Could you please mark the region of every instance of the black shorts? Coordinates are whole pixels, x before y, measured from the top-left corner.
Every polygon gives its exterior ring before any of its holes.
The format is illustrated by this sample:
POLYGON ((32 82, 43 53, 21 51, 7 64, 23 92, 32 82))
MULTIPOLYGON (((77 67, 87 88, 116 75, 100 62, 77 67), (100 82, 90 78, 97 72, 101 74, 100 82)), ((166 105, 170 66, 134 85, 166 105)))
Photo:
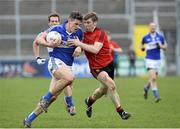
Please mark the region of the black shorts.
POLYGON ((97 69, 91 69, 91 72, 95 79, 96 77, 97 79, 97 75, 98 76, 100 72, 104 71, 108 73, 109 76, 113 79, 114 79, 114 65, 112 61, 110 64, 109 64, 105 67, 97 69))

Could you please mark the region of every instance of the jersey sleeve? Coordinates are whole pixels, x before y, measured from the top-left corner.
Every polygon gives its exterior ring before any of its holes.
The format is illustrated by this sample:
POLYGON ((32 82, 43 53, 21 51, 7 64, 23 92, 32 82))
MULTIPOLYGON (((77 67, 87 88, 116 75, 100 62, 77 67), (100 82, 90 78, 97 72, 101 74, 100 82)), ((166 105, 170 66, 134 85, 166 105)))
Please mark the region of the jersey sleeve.
POLYGON ((78 37, 81 42, 83 39, 83 32, 80 28, 79 36, 78 37))
POLYGON ((97 31, 96 34, 95 42, 99 42, 103 43, 104 42, 104 38, 106 34, 105 31, 100 30, 102 31, 97 31))
POLYGON ((111 44, 113 47, 114 48, 122 48, 113 40, 112 39, 111 44))
POLYGON ((52 31, 57 31, 57 26, 53 26, 48 29, 45 31, 48 33, 52 31))
POLYGON ((161 35, 161 40, 162 44, 165 44, 165 40, 164 36, 161 35))
POLYGON ((146 37, 143 37, 141 43, 142 45, 146 43, 145 38, 146 37))

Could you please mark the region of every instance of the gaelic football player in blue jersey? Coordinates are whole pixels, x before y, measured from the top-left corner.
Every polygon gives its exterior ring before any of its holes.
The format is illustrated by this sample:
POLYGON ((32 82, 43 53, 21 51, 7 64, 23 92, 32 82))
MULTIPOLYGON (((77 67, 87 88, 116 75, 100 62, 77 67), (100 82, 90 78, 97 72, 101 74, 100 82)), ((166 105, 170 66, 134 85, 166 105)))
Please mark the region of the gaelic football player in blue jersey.
MULTIPOLYGON (((61 93, 64 88, 72 84, 74 80, 74 75, 73 75, 71 67, 73 63, 74 59, 75 56, 79 56, 81 53, 81 47, 69 46, 67 41, 70 39, 73 39, 78 37, 81 41, 83 37, 83 33, 80 27, 81 23, 82 23, 83 17, 81 13, 74 11, 75 12, 71 12, 70 16, 69 16, 67 21, 60 25, 53 26, 50 28, 40 36, 39 35, 36 39, 37 44, 46 47, 48 47, 48 50, 50 58, 48 64, 48 68, 52 76, 51 86, 50 86, 49 90, 41 99, 36 108, 24 121, 24 127, 31 127, 31 125, 32 121, 36 119, 38 115, 39 115, 43 112, 41 111, 47 112, 47 108, 49 107, 51 102, 53 101, 54 97, 56 97, 61 93), (47 42, 46 40, 46 36, 49 31, 56 31, 61 34, 62 38, 62 40, 60 44, 56 41, 47 42)), ((74 105, 72 102, 72 96, 71 96, 65 100, 66 104, 70 107, 74 107, 74 105)), ((69 110, 76 110, 73 108, 69 108, 69 110)), ((72 112, 74 111, 70 111, 68 112, 72 112)))
MULTIPOLYGON (((64 91, 65 96, 64 99, 66 107, 66 109, 71 116, 75 115, 76 113, 74 104, 72 98, 72 85, 70 85, 66 87, 65 86, 64 91)), ((37 44, 36 38, 33 43, 33 51, 36 58, 36 62, 40 65, 45 64, 46 59, 41 58, 39 54, 39 47, 40 49, 38 42, 37 44)), ((51 27, 57 25, 61 24, 60 23, 60 18, 59 14, 55 13, 51 14, 48 17, 48 26, 51 27)), ((55 86, 54 80, 52 77, 51 82, 49 87, 51 88, 55 86)), ((45 31, 40 33, 38 36, 44 35, 42 34, 44 33, 48 33, 48 29, 46 30, 45 31)), ((56 100, 57 96, 54 96, 51 101, 51 103, 56 100)), ((49 49, 51 48, 46 48, 49 49)))
POLYGON ((148 34, 143 37, 141 45, 141 50, 144 51, 146 50, 146 54, 145 61, 146 67, 148 71, 149 76, 149 80, 147 84, 145 85, 144 90, 144 98, 147 99, 148 95, 148 91, 151 86, 153 93, 153 94, 155 98, 155 102, 159 102, 161 99, 158 93, 157 82, 156 82, 158 74, 158 71, 160 67, 161 63, 161 57, 160 55, 161 49, 164 50, 168 49, 167 48, 167 45, 163 36, 164 35, 162 35, 156 31, 157 25, 153 22, 152 21, 149 25, 150 31, 148 34), (146 47, 145 49, 145 45, 146 43, 146 47))

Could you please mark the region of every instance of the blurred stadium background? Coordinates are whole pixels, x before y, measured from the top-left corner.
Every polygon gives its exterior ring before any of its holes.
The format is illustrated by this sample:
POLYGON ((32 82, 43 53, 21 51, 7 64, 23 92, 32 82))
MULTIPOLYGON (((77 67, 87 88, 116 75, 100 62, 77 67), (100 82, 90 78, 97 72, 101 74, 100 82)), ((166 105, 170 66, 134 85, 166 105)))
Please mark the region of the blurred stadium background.
MULTIPOLYGON (((89 79, 84 77, 91 77, 88 67, 88 64, 83 55, 79 58, 76 58, 73 68, 75 75, 79 78, 84 78, 86 79, 76 79, 74 85, 73 96, 75 101, 77 113, 76 117, 71 117, 66 113, 63 102, 63 96, 60 97, 61 100, 54 104, 47 114, 43 115, 33 123, 33 127, 42 128, 42 127, 49 128, 67 128, 71 127, 78 128, 150 128, 180 128, 180 114, 179 110, 180 104, 179 90, 180 78, 179 80, 180 70, 180 0, 0 0, 0 128, 18 128, 22 127, 22 121, 35 106, 40 97, 48 90, 48 85, 51 80, 43 77, 49 77, 47 69, 47 63, 41 66, 37 65, 34 59, 32 49, 32 42, 37 34, 47 28, 47 17, 50 13, 57 12, 61 15, 62 22, 68 17, 70 12, 74 10, 78 10, 84 14, 90 11, 96 11, 100 16, 99 26, 104 28, 112 33, 112 38, 121 46, 124 51, 120 56, 119 69, 119 74, 126 77, 115 78, 122 103, 126 110, 130 111, 133 115, 132 119, 123 122, 117 115, 111 102, 104 97, 94 105, 94 113, 92 119, 88 119, 85 114, 85 108, 83 104, 84 98, 92 92, 99 85, 95 79, 89 79), (158 87, 163 100, 158 104, 154 103, 154 99, 151 92, 148 100, 144 101, 142 94, 144 84, 147 82, 147 74, 143 62, 144 55, 139 48, 141 38, 148 30, 148 24, 152 21, 157 22, 167 41, 168 45, 168 49, 164 54, 163 64, 160 75, 163 76, 158 79, 158 87), (137 55, 136 66, 136 71, 137 77, 128 77, 128 68, 129 64, 126 52, 130 46, 134 49, 137 55), (21 78, 23 77, 31 77, 29 78, 21 78), (43 78, 33 78, 35 77, 41 77, 43 78)), ((41 56, 48 58, 46 50, 42 48, 41 56)))
MULTIPOLYGON (((123 76, 128 76, 128 62, 126 54, 126 50, 130 47, 134 48, 138 57, 136 63, 136 71, 137 75, 145 75, 146 73, 143 60, 144 53, 140 52, 139 46, 141 37, 147 32, 148 23, 154 20, 158 23, 161 30, 164 34, 168 44, 168 49, 165 53, 164 62, 161 75, 180 75, 180 5, 180 0, 110 0, 112 1, 107 0, 0 0, 0 70, 0 76, 9 77, 18 75, 29 76, 33 75, 38 76, 47 76, 39 72, 36 65, 31 62, 34 58, 32 52, 32 41, 39 32, 47 28, 47 16, 54 11, 59 13, 63 22, 68 16, 71 11, 78 10, 84 14, 90 11, 95 11, 99 14, 100 20, 99 25, 107 30, 111 32, 113 40, 114 40, 123 48, 124 52, 121 56, 121 60, 119 64, 119 74, 123 76), (31 68, 32 65, 35 69, 31 68)), ((44 57, 48 57, 45 49, 42 49, 41 54, 44 57)), ((86 66, 78 68, 85 68, 80 71, 80 73, 87 72, 86 66)), ((85 64, 77 61, 81 65, 85 64)), ((82 75, 77 75, 80 77, 85 77, 82 75)))

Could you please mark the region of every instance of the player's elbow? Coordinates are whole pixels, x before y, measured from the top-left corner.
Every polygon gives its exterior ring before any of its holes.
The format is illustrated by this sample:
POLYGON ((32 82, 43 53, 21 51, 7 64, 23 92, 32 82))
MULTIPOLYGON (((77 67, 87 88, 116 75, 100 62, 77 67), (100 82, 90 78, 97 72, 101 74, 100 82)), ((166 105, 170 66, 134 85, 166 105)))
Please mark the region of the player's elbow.
POLYGON ((167 44, 163 45, 163 50, 167 50, 167 45, 165 45, 167 44))
POLYGON ((38 46, 39 45, 36 39, 33 41, 33 46, 38 46))
POLYGON ((96 54, 99 52, 99 49, 97 48, 93 48, 92 51, 95 55, 96 54))

